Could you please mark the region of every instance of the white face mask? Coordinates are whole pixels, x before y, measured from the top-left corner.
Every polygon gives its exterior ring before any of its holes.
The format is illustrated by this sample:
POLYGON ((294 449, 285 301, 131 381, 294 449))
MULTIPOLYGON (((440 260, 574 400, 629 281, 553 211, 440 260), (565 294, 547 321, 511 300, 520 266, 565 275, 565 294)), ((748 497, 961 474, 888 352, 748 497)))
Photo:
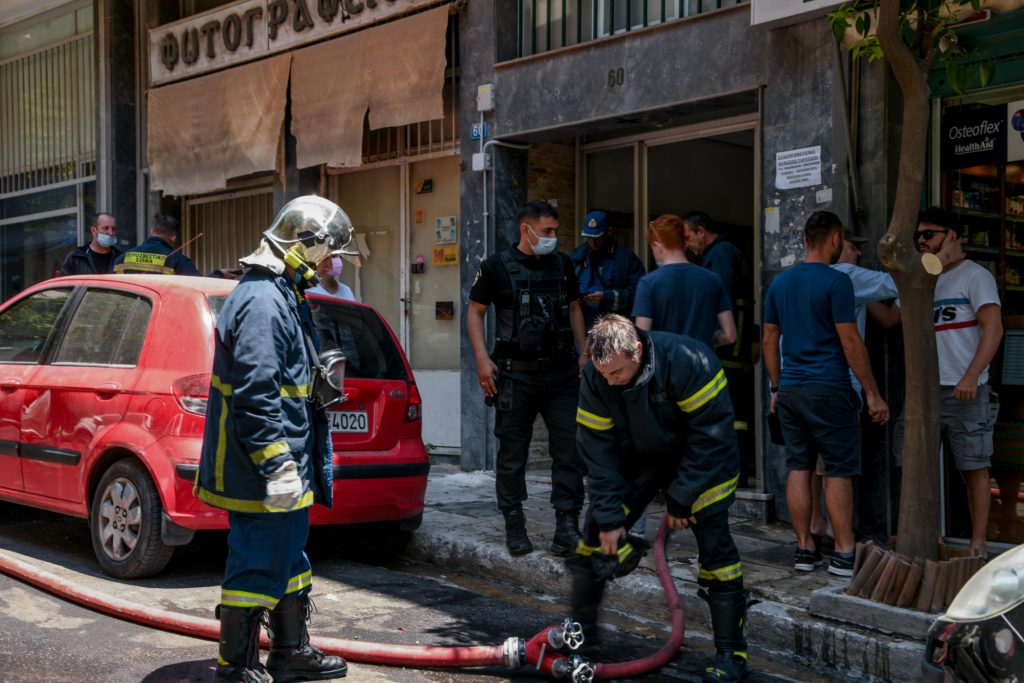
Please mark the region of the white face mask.
POLYGON ((530 231, 539 242, 535 245, 531 245, 532 250, 535 255, 541 256, 553 253, 557 246, 557 237, 541 237, 533 230, 532 226, 527 225, 530 231))

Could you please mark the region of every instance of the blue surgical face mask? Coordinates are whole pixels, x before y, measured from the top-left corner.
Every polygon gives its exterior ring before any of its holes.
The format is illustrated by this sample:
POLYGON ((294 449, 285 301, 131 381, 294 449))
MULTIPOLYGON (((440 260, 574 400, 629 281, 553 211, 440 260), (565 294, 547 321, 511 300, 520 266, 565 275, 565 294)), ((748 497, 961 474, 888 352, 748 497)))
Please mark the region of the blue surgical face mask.
POLYGON ((538 239, 538 243, 535 245, 531 245, 532 250, 535 255, 541 256, 553 253, 557 246, 557 237, 541 237, 533 230, 532 226, 527 225, 531 233, 538 239))
POLYGON ((103 233, 99 233, 97 236, 97 242, 101 247, 106 248, 110 248, 116 245, 117 241, 116 235, 111 235, 103 233))
POLYGON ((332 256, 331 259, 331 267, 330 274, 336 279, 340 277, 342 273, 343 267, 343 259, 339 256, 332 256))

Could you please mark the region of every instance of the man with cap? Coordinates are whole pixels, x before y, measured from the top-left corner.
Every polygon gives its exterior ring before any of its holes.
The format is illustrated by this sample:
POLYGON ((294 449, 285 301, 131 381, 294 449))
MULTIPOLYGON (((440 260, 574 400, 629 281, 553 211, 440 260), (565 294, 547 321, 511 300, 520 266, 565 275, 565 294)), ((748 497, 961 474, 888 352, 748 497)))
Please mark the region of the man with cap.
POLYGON ((573 262, 578 282, 586 328, 590 329, 599 315, 610 313, 630 314, 639 280, 645 273, 645 268, 633 251, 615 242, 607 213, 599 209, 587 213, 583 221, 582 236, 586 241, 573 251, 570 256, 573 262))
MULTIPOLYGON (((868 310, 879 324, 888 327, 895 321, 884 301, 895 299, 898 295, 895 283, 889 273, 868 269, 858 265, 862 253, 861 248, 869 239, 844 229, 843 247, 838 260, 832 268, 847 275, 853 283, 854 293, 854 306, 857 328, 861 338, 865 338, 866 317, 868 310)), ((821 508, 820 502, 823 483, 824 463, 820 457, 811 484, 812 499, 810 528, 812 536, 819 547, 834 545, 830 525, 821 508)), ((850 379, 854 391, 863 406, 862 386, 851 368, 850 379)), ((895 319, 899 319, 897 310, 895 319)))

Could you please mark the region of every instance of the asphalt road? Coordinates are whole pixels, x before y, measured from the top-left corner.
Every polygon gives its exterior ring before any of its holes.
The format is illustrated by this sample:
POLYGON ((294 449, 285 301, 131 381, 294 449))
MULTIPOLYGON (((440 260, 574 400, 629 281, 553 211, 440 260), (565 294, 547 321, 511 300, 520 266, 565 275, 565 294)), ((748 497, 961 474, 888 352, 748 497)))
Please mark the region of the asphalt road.
MULTIPOLYGON (((339 548, 345 545, 314 536, 309 547, 315 572, 345 587, 317 598, 320 615, 314 616, 313 633, 380 642, 448 645, 501 643, 507 636, 529 636, 562 618, 565 598, 531 594, 474 577, 444 574, 429 566, 397 560, 380 566, 350 560, 339 548)), ((158 683, 210 681, 215 664, 216 644, 143 627, 92 612, 0 575, 0 683, 158 683)), ((0 503, 0 548, 9 542, 59 545, 72 564, 94 562, 85 523, 0 503)), ((463 672, 410 670, 352 663, 349 672, 349 681, 467 681, 541 680, 523 669, 513 675, 505 670, 463 672)), ((223 534, 206 534, 176 556, 169 570, 196 586, 217 586, 225 554, 223 534)), ((621 661, 649 654, 659 647, 665 633, 633 624, 616 624, 622 628, 607 640, 603 659, 621 661)), ((706 645, 686 645, 671 666, 641 679, 698 681, 709 651, 706 645)), ((754 683, 813 679, 805 673, 754 659, 757 668, 748 680, 754 683)), ((118 583, 110 582, 109 593, 118 594, 118 583)))

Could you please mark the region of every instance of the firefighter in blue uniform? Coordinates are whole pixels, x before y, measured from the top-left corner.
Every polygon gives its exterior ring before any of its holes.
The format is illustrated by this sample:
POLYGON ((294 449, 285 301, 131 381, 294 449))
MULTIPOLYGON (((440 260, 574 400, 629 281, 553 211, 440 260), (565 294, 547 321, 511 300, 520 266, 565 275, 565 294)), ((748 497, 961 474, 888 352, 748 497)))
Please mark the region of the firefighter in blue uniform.
POLYGON ((665 495, 670 528, 691 527, 698 545, 700 595, 709 603, 717 655, 714 663, 705 670, 704 682, 739 681, 746 675, 747 657, 744 625, 749 593, 743 588, 742 565, 729 529, 727 511, 734 498, 739 471, 733 412, 722 367, 710 346, 686 336, 638 330, 628 319, 611 313, 598 321, 588 336, 587 351, 591 361, 584 370, 577 416, 579 450, 588 468, 591 500, 577 556, 567 561, 573 580, 572 613, 590 639, 596 635, 597 611, 607 580, 633 571, 641 558, 640 541, 626 532, 660 489, 665 495))
POLYGON ((329 430, 315 379, 321 366, 317 358, 318 341, 302 291, 316 283, 316 264, 335 255, 357 253, 350 220, 336 204, 310 195, 285 204, 255 253, 241 260, 247 271, 222 307, 217 324, 214 359, 203 449, 196 484, 196 495, 208 504, 229 511, 229 552, 218 612, 222 627, 216 681, 271 682, 332 679, 346 675, 347 665, 341 657, 328 657, 310 644, 306 626, 310 606, 311 568, 304 550, 309 528, 308 509, 315 502, 331 507, 333 464, 329 430), (272 645, 265 669, 259 661, 260 618, 268 611, 272 645))
POLYGON ((147 273, 199 276, 200 273, 189 258, 182 253, 174 246, 180 239, 180 224, 173 216, 157 216, 148 236, 141 244, 119 255, 115 261, 114 272, 130 274, 147 273))

